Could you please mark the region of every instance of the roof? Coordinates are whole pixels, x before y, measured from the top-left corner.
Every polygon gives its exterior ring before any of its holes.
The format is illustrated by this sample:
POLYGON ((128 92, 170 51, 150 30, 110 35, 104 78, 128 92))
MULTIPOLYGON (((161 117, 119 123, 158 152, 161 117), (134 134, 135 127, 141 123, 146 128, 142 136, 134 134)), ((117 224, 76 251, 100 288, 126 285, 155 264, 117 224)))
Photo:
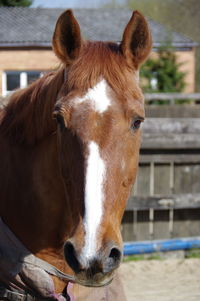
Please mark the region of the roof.
MULTIPOLYGON (((33 8, 11 7, 0 7, 0 47, 24 47, 28 46, 41 47, 51 47, 51 40, 57 18, 63 11, 63 9, 47 8, 33 8)), ((73 9, 74 13, 81 27, 82 33, 85 38, 90 40, 115 41, 117 42, 121 40, 123 31, 132 13, 129 9, 73 9)), ((193 47, 198 45, 194 41, 182 35, 172 31, 170 31, 164 26, 152 20, 149 20, 150 27, 152 32, 154 46, 155 48, 160 46, 167 41, 170 41, 173 46, 178 48, 193 47)))

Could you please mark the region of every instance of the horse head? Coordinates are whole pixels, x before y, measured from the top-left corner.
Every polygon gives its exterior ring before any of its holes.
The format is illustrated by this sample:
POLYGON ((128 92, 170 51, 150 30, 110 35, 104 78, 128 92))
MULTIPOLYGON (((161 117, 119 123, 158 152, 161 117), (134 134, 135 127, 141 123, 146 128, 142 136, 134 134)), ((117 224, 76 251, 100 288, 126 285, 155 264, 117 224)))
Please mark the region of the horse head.
POLYGON ((144 118, 144 99, 139 84, 139 68, 149 54, 151 47, 151 37, 146 20, 139 12, 135 11, 125 29, 121 43, 117 44, 109 42, 96 42, 86 41, 82 38, 80 28, 78 23, 70 10, 63 13, 58 19, 53 37, 53 48, 55 53, 64 65, 65 82, 59 94, 54 110, 58 125, 58 139, 61 171, 71 210, 67 214, 72 215, 75 222, 70 236, 66 241, 64 247, 65 260, 74 272, 78 283, 88 286, 101 286, 109 283, 113 276, 113 272, 120 264, 122 257, 122 240, 120 232, 120 225, 130 191, 136 175, 140 143, 140 125, 144 118))

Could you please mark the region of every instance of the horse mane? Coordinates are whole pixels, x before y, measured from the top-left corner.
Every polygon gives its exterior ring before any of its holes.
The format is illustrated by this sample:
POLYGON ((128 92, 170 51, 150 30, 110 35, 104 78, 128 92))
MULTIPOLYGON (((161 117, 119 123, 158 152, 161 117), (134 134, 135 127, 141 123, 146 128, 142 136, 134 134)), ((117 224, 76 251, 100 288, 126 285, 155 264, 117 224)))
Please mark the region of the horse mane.
POLYGON ((6 135, 13 142, 19 144, 24 144, 22 143, 33 145, 43 137, 53 131, 55 127, 52 116, 53 106, 56 101, 58 93, 63 83, 63 67, 59 70, 54 72, 50 72, 34 82, 25 89, 18 90, 12 94, 6 107, 1 111, 0 120, 0 134, 6 135))

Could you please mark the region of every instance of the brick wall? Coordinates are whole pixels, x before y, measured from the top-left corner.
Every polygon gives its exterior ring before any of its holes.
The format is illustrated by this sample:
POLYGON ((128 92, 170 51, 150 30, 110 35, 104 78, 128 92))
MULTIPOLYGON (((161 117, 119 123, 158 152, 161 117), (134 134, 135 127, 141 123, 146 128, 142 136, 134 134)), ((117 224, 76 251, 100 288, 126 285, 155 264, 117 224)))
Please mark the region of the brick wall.
POLYGON ((51 50, 1 50, 0 53, 0 95, 2 95, 2 72, 11 70, 15 71, 19 71, 38 70, 42 70, 42 71, 54 69, 58 66, 59 66, 59 61, 51 50))
POLYGON ((194 49, 191 51, 180 51, 176 52, 177 56, 177 62, 180 63, 181 63, 180 70, 186 73, 186 75, 185 79, 186 83, 185 92, 190 93, 194 92, 195 90, 195 51, 194 49))

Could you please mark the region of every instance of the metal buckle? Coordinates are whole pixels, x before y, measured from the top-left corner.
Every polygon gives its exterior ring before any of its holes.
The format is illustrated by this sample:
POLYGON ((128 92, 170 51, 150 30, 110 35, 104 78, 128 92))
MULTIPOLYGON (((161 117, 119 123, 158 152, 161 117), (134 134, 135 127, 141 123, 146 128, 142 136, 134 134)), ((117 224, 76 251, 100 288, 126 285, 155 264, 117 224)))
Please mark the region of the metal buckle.
POLYGON ((11 301, 25 301, 25 298, 26 296, 20 293, 14 292, 15 291, 6 290, 6 298, 11 301))

